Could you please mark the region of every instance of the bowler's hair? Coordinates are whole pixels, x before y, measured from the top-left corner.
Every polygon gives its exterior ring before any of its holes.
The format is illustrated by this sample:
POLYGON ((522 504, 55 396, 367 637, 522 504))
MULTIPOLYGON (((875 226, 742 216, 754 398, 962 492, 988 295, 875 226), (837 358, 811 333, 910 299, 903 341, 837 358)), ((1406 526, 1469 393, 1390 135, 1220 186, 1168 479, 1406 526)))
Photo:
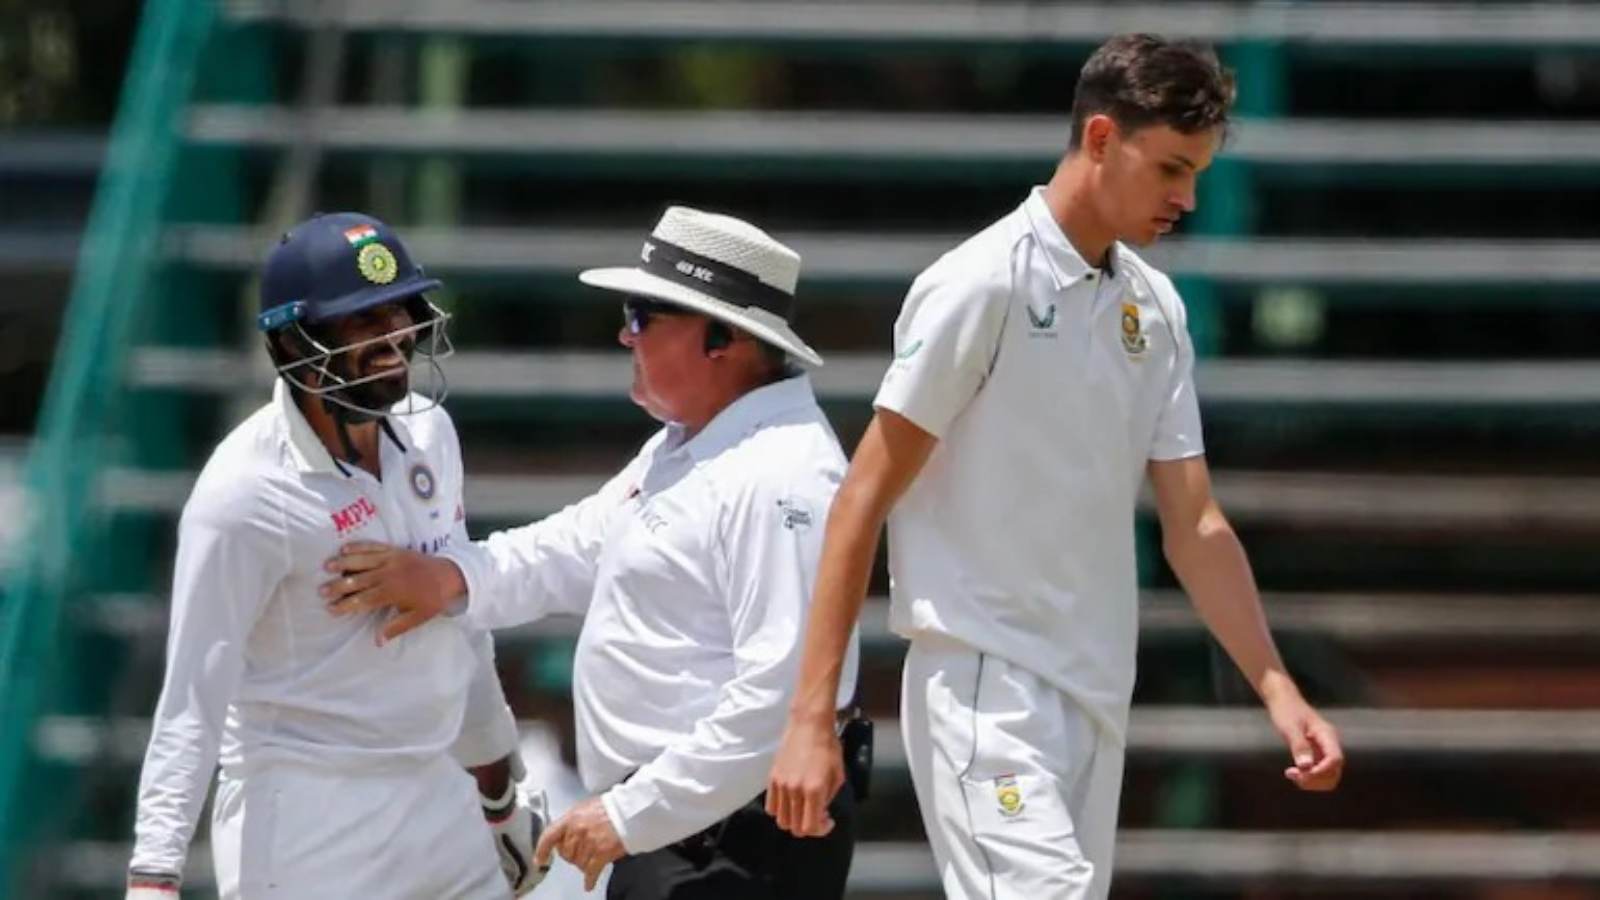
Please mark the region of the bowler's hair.
POLYGON ((1216 127, 1226 130, 1236 91, 1233 73, 1222 66, 1211 46, 1195 41, 1169 41, 1151 34, 1125 34, 1111 38, 1093 53, 1081 70, 1074 94, 1069 151, 1080 148, 1087 119, 1097 114, 1107 114, 1125 134, 1150 126, 1165 125, 1185 135, 1216 127))

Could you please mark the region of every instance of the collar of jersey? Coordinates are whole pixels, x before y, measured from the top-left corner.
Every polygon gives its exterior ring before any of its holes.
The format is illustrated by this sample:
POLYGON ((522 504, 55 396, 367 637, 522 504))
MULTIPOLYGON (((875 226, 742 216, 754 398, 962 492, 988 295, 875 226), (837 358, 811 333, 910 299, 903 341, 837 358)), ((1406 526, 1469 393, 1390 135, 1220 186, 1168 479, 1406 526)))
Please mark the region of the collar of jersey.
POLYGON ((717 414, 698 434, 678 448, 678 452, 688 452, 698 462, 713 457, 768 420, 795 409, 815 405, 816 401, 808 375, 800 374, 747 392, 717 414))
MULTIPOLYGON (((274 401, 286 426, 288 442, 293 460, 297 469, 302 472, 351 475, 351 470, 333 458, 309 424, 293 399, 286 383, 280 378, 274 382, 274 401)), ((390 436, 403 453, 412 443, 411 436, 403 422, 396 421, 396 417, 390 416, 383 421, 392 431, 390 436)))
MULTIPOLYGON (((1086 262, 1072 245, 1051 213, 1044 199, 1044 186, 1034 186, 1023 205, 1023 211, 1035 240, 1045 250, 1045 257, 1057 289, 1062 290, 1075 284, 1097 270, 1086 262)), ((1113 274, 1122 271, 1126 263, 1119 243, 1113 242, 1109 252, 1113 274)))

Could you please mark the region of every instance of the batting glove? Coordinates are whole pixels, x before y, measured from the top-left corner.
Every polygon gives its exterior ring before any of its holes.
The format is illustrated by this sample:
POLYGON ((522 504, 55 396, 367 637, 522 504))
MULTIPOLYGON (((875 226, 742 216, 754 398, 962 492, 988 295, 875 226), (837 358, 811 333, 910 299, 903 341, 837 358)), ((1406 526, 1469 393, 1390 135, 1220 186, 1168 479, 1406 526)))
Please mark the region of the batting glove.
POLYGON ((543 831, 549 822, 546 798, 543 792, 530 790, 510 782, 504 795, 498 799, 482 798, 484 815, 492 831, 502 870, 516 896, 521 897, 534 889, 544 879, 549 867, 538 867, 533 864, 534 850, 543 831))

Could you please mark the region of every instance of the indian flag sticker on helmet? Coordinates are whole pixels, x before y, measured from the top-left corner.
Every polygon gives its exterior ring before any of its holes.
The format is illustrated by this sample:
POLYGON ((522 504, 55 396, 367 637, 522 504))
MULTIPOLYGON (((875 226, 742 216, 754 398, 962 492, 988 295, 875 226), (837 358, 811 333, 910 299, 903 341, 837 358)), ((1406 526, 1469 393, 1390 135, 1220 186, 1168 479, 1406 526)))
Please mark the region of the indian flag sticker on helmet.
POLYGON ((359 248, 376 240, 378 236, 374 226, 362 224, 346 229, 343 233, 350 245, 355 248, 359 248))
POLYGON ((391 283, 395 279, 397 272, 397 263, 393 254, 383 243, 371 243, 361 248, 357 258, 359 272, 370 282, 381 285, 391 283))
POLYGON ((411 487, 419 499, 426 501, 433 499, 436 487, 434 475, 426 465, 419 463, 412 467, 409 473, 411 487))

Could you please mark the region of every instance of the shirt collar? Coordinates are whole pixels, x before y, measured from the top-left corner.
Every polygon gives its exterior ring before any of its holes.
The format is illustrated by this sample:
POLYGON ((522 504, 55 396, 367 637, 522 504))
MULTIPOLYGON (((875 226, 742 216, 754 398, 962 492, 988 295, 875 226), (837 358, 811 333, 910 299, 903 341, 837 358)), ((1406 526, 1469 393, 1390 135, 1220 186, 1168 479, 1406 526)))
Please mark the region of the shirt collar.
POLYGON ((677 449, 688 452, 697 462, 712 458, 758 426, 784 413, 804 407, 817 405, 809 375, 801 374, 747 392, 723 409, 697 434, 677 449))
MULTIPOLYGON (((297 469, 303 472, 350 475, 349 467, 341 463, 332 456, 309 424, 284 380, 280 378, 274 381, 274 401, 286 426, 287 438, 291 456, 297 469)), ((380 434, 379 442, 380 450, 383 440, 392 440, 403 453, 413 443, 406 425, 390 416, 379 421, 388 434, 380 434)))
POLYGON ((298 471, 332 474, 341 473, 341 469, 308 423, 285 382, 280 378, 275 380, 273 399, 286 426, 286 434, 291 457, 298 471))
MULTIPOLYGON (((1085 260, 1067 238, 1045 202, 1043 186, 1035 186, 1023 204, 1022 209, 1037 243, 1044 249, 1046 261, 1057 288, 1064 289, 1098 271, 1085 260)), ((1125 265, 1118 242, 1113 242, 1108 251, 1108 276, 1115 277, 1125 265)))

